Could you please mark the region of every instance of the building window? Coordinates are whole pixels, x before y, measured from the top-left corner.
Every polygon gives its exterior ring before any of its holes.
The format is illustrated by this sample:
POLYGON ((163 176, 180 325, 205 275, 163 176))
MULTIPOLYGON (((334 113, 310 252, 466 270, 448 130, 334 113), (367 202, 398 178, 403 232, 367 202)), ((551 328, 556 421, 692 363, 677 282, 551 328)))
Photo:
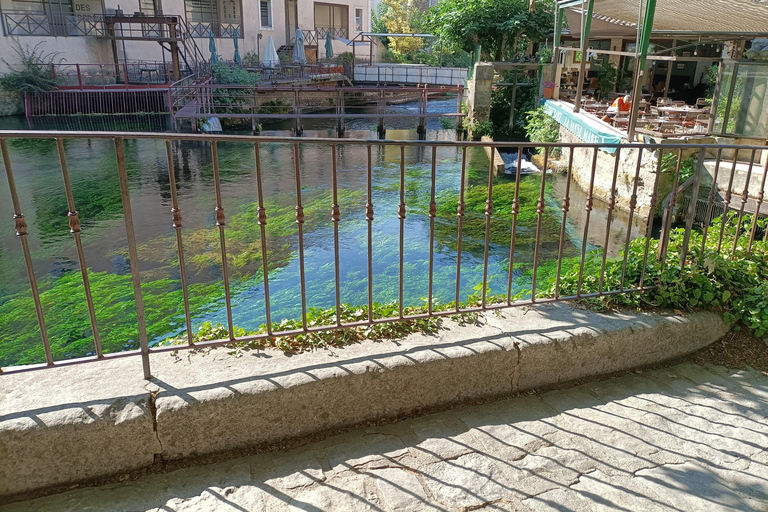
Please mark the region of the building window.
POLYGON ((244 37, 241 25, 241 5, 240 0, 185 0, 187 21, 193 37, 209 37, 210 32, 216 37, 232 37, 236 30, 239 37, 244 37))
POLYGON ((363 9, 356 6, 355 11, 355 31, 358 32, 362 32, 364 28, 363 25, 363 9))
POLYGON ((348 38, 349 7, 345 5, 319 3, 315 3, 315 29, 317 33, 317 37, 324 39, 330 31, 332 37, 337 37, 348 38))
POLYGON ((262 29, 270 29, 273 27, 272 20, 272 4, 271 0, 260 0, 260 25, 262 29))
POLYGON ((160 5, 160 0, 139 0, 139 11, 148 16, 154 16, 162 12, 160 5))

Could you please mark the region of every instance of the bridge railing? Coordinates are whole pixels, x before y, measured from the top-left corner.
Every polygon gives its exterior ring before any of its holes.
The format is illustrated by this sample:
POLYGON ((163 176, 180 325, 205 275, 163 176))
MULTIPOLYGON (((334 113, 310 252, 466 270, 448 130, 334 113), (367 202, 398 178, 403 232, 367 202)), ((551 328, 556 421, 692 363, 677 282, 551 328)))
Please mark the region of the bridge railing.
MULTIPOLYGON (((736 155, 731 167, 723 155, 764 151, 764 147, 725 145, 590 144, 448 141, 409 141, 263 137, 157 133, 0 131, 0 147, 13 216, 3 229, 15 231, 21 246, 32 299, 28 313, 37 317, 41 363, 2 369, 3 374, 98 361, 111 357, 138 356, 146 379, 151 377, 150 354, 287 337, 528 305, 641 292, 656 286, 647 269, 654 263, 654 273, 679 262, 666 258, 671 223, 679 200, 683 154, 714 155, 716 166, 734 182, 736 155), (24 214, 35 206, 24 203, 16 185, 30 186, 23 176, 19 182, 12 165, 33 139, 55 139, 66 205, 65 216, 75 249, 90 325, 88 330, 95 346, 93 355, 70 360, 53 351, 32 252, 45 249, 29 241, 30 230, 40 229, 41 218, 29 225, 24 214), (111 352, 102 345, 97 310, 110 305, 96 303, 91 292, 87 252, 81 238, 83 229, 73 190, 82 185, 70 179, 65 145, 76 139, 112 141, 114 166, 99 152, 100 170, 117 176, 136 316, 135 333, 126 334, 125 347, 137 340, 138 349, 111 352), (168 184, 168 193, 155 199, 169 205, 166 222, 176 237, 173 245, 183 298, 184 345, 150 346, 143 297, 145 292, 136 239, 137 225, 133 212, 126 151, 134 151, 137 138, 160 142, 151 158, 143 157, 143 161, 165 160, 166 172, 153 178, 168 184), (206 180, 210 213, 216 224, 209 228, 221 253, 221 281, 226 311, 225 335, 204 341, 194 340, 186 262, 195 256, 183 236, 182 211, 199 209, 202 197, 187 197, 177 194, 174 147, 192 144, 209 148, 210 172, 206 180), (265 322, 262 331, 243 335, 234 329, 227 240, 231 207, 222 197, 222 173, 226 179, 229 163, 219 154, 224 145, 247 144, 255 159, 253 222, 259 226, 252 250, 260 256, 265 322), (293 155, 291 180, 279 186, 292 192, 297 242, 295 256, 299 270, 299 291, 295 298, 298 313, 297 324, 283 323, 271 316, 270 273, 272 252, 284 249, 269 244, 266 228, 275 215, 265 200, 271 192, 264 189, 265 163, 276 151, 293 155), (310 322, 308 316, 304 224, 316 217, 329 218, 333 228, 327 241, 333 262, 335 308, 326 321, 310 322), (341 218, 358 220, 364 226, 354 240, 368 255, 362 272, 368 298, 353 321, 342 319, 340 252, 344 243, 338 227, 341 218), (404 298, 406 218, 423 217, 428 233, 423 242, 427 248, 425 304, 418 312, 410 312, 404 298), (435 272, 435 262, 452 256, 436 253, 435 232, 447 226, 437 213, 452 210, 455 223, 455 272, 450 273, 456 289, 453 302, 441 307, 433 300, 434 284, 447 276, 435 272), (328 184, 331 193, 322 213, 316 206, 304 212, 307 168, 317 163, 300 158, 302 148, 322 151, 331 162, 328 184), (393 252, 397 278, 397 305, 386 314, 374 314, 373 287, 383 276, 373 263, 374 248, 393 252), (484 227, 484 243, 471 249, 482 260, 482 277, 471 297, 462 296, 462 256, 470 250, 462 245, 465 221, 484 227), (527 152, 541 150, 541 172, 534 180, 535 213, 526 209, 526 225, 521 218, 521 177, 527 152), (502 201, 495 186, 495 156, 512 151, 515 176, 507 182, 514 189, 513 202, 502 201), (395 176, 385 187, 398 198, 384 209, 374 191, 381 180, 372 155, 386 153, 395 157, 397 163, 389 168, 395 176), (459 161, 452 188, 437 191, 438 150, 453 149, 459 161), (364 178, 348 182, 336 164, 338 154, 356 147, 368 155, 360 164, 364 178), (486 188, 470 188, 468 158, 482 148, 491 155, 486 188), (590 245, 607 247, 618 231, 616 212, 620 207, 626 213, 625 226, 634 226, 639 217, 648 220, 639 233, 627 228, 618 242, 622 252, 609 258, 608 251, 588 254, 590 245), (567 184, 561 191, 562 206, 547 205, 551 163, 558 152, 567 184), (504 292, 492 295, 488 253, 506 251, 504 292), (570 288, 565 294, 560 286, 565 270, 564 247, 574 234, 568 223, 578 217, 580 229, 576 230, 578 254, 568 263, 570 288), (671 192, 665 206, 659 264, 650 244, 655 231, 654 212, 667 190, 671 192), (374 236, 373 216, 391 218, 400 228, 384 237, 374 236), (508 239, 499 246, 498 233, 491 238, 491 220, 502 217, 512 225, 508 239), (543 239, 544 214, 562 218, 558 236, 543 239), (359 188, 363 198, 357 205, 342 206, 337 194, 348 188, 359 188), (405 154, 427 155, 425 174, 414 177, 405 154), (407 192, 414 179, 427 181, 429 193, 420 199, 407 192), (521 275, 518 243, 534 250, 521 275), (577 186, 571 181, 584 180, 581 204, 572 206, 577 186), (662 151, 677 158, 678 165, 666 170, 662 151), (601 216, 593 211, 601 190, 606 207, 601 216), (557 258, 545 261, 541 250, 556 248, 557 258), (628 247, 634 246, 632 272, 628 270, 628 247), (21 148, 8 142, 25 138, 21 148), (611 280, 606 275, 606 264, 611 264, 611 280), (513 285, 524 289, 513 294, 513 285)), ((735 230, 703 230, 703 237, 718 237, 718 251, 751 251, 754 243, 768 233, 753 220, 746 221, 745 212, 751 179, 742 184, 742 200, 731 206, 732 190, 716 190, 707 197, 708 209, 724 201, 735 230)), ((680 267, 685 264, 695 211, 694 205, 685 213, 686 239, 680 248, 680 267)), ((768 163, 748 166, 765 189, 768 163)), ((761 211, 763 192, 757 193, 756 211, 761 211)), ((701 165, 693 178, 701 179, 701 165)))

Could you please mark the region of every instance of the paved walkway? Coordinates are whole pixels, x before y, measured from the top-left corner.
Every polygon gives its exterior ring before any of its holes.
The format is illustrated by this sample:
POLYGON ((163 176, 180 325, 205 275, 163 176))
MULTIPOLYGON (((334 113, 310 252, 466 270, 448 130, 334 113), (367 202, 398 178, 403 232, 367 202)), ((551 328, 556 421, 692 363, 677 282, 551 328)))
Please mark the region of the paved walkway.
POLYGON ((1 512, 28 510, 45 511, 423 511, 427 510, 552 511, 768 511, 768 377, 757 372, 738 372, 686 363, 671 368, 640 373, 569 389, 463 408, 385 426, 351 432, 287 452, 246 457, 100 488, 78 489, 64 494, 0 508, 1 512))

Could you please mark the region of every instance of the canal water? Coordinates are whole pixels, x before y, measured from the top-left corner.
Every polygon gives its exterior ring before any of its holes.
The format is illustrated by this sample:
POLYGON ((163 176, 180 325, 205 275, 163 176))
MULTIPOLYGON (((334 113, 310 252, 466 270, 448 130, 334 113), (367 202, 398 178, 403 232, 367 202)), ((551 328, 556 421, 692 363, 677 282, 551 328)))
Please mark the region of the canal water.
MULTIPOLYGON (((39 139, 7 139, 23 213, 29 226, 29 241, 54 358, 69 358, 93 353, 94 347, 74 243, 68 227, 67 204, 54 141, 39 139)), ((76 206, 82 223, 82 236, 102 343, 108 352, 138 347, 136 316, 114 148, 110 140, 74 139, 64 141, 76 206)), ((148 330, 152 344, 184 332, 183 306, 164 141, 127 139, 125 151, 148 330)), ((215 225, 213 176, 210 143, 174 142, 173 153, 194 329, 206 322, 226 324, 219 235, 215 225)), ((238 327, 253 331, 266 321, 253 143, 219 143, 219 155, 234 322, 238 327)), ((301 311, 293 143, 261 143, 264 200, 267 214, 267 247, 272 321, 300 318, 301 311)), ((305 215, 304 238, 307 307, 328 308, 335 306, 333 225, 331 221, 332 185, 330 144, 299 144, 301 192, 305 215)), ((43 352, 20 244, 14 233, 10 195, 4 182, 0 194, 0 304, 0 366, 44 361, 43 352)), ((342 304, 367 305, 366 146, 340 144, 338 148, 340 291, 342 304)), ((398 300, 400 223, 398 218, 400 147, 373 145, 373 301, 383 304, 398 300)), ((406 305, 424 305, 428 292, 431 147, 405 147, 404 298, 406 305)), ((461 150, 439 146, 435 155, 437 210, 434 234, 434 301, 445 304, 455 299, 458 224, 456 210, 461 178, 461 150)), ((464 219, 460 282, 460 301, 478 293, 484 268, 485 201, 489 162, 482 148, 467 150, 467 213, 464 219)), ((506 294, 508 274, 513 176, 494 177, 494 212, 491 218, 488 260, 489 294, 506 294)), ((529 297, 541 174, 521 176, 521 207, 516 235, 512 294, 529 297)), ((549 176, 545 181, 545 203, 539 249, 539 291, 552 279, 559 247, 563 176, 549 176)), ((577 216, 566 225, 563 257, 574 258, 581 253, 582 234, 577 216)), ((414 122, 388 125, 387 139, 416 140, 414 122)), ((305 123, 305 137, 328 137, 334 129, 331 121, 314 120, 305 123)), ((375 127, 347 122, 347 138, 375 139, 375 127)), ((455 140, 456 131, 429 124, 428 140, 455 140)), ((616 254, 627 229, 620 221, 612 229, 616 254)), ((1 129, 24 128, 24 121, 0 117, 1 129)), ((572 187, 571 209, 584 209, 578 187, 572 187)), ((603 244, 599 233, 589 233, 589 249, 603 244)), ((284 131, 271 131, 266 125, 264 135, 290 135, 284 131)))

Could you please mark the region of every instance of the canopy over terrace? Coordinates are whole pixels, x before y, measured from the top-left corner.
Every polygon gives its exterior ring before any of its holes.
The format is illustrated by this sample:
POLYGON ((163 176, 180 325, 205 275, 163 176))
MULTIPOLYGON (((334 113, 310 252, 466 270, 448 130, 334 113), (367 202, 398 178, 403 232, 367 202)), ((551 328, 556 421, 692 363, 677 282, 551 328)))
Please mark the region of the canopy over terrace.
MULTIPOLYGON (((638 98, 647 75, 646 62, 650 60, 685 61, 707 60, 720 62, 718 89, 723 75, 722 57, 739 59, 747 41, 768 37, 768 0, 699 0, 694 3, 687 0, 559 0, 556 19, 554 46, 567 51, 581 51, 582 55, 603 54, 635 58, 633 97, 638 98), (674 50, 678 40, 701 42, 733 42, 731 55, 724 53, 716 58, 696 56, 696 52, 680 57, 674 50), (626 38, 635 43, 633 51, 622 51, 621 47, 604 50, 591 48, 589 40, 626 38), (561 48, 561 19, 567 17, 570 36, 581 40, 578 48, 561 48), (650 43, 650 39, 673 39, 673 45, 659 45, 655 48, 650 43)), ((628 132, 630 139, 634 138, 634 129, 638 115, 638 102, 633 102, 628 132)), ((583 89, 583 78, 577 86, 574 112, 579 111, 583 89)), ((730 106, 733 93, 732 86, 726 97, 720 98, 730 106)), ((579 78, 584 77, 586 59, 581 59, 579 78)), ((738 61, 728 61, 729 65, 738 67, 738 61)), ((667 72, 667 88, 670 80, 667 72)))

